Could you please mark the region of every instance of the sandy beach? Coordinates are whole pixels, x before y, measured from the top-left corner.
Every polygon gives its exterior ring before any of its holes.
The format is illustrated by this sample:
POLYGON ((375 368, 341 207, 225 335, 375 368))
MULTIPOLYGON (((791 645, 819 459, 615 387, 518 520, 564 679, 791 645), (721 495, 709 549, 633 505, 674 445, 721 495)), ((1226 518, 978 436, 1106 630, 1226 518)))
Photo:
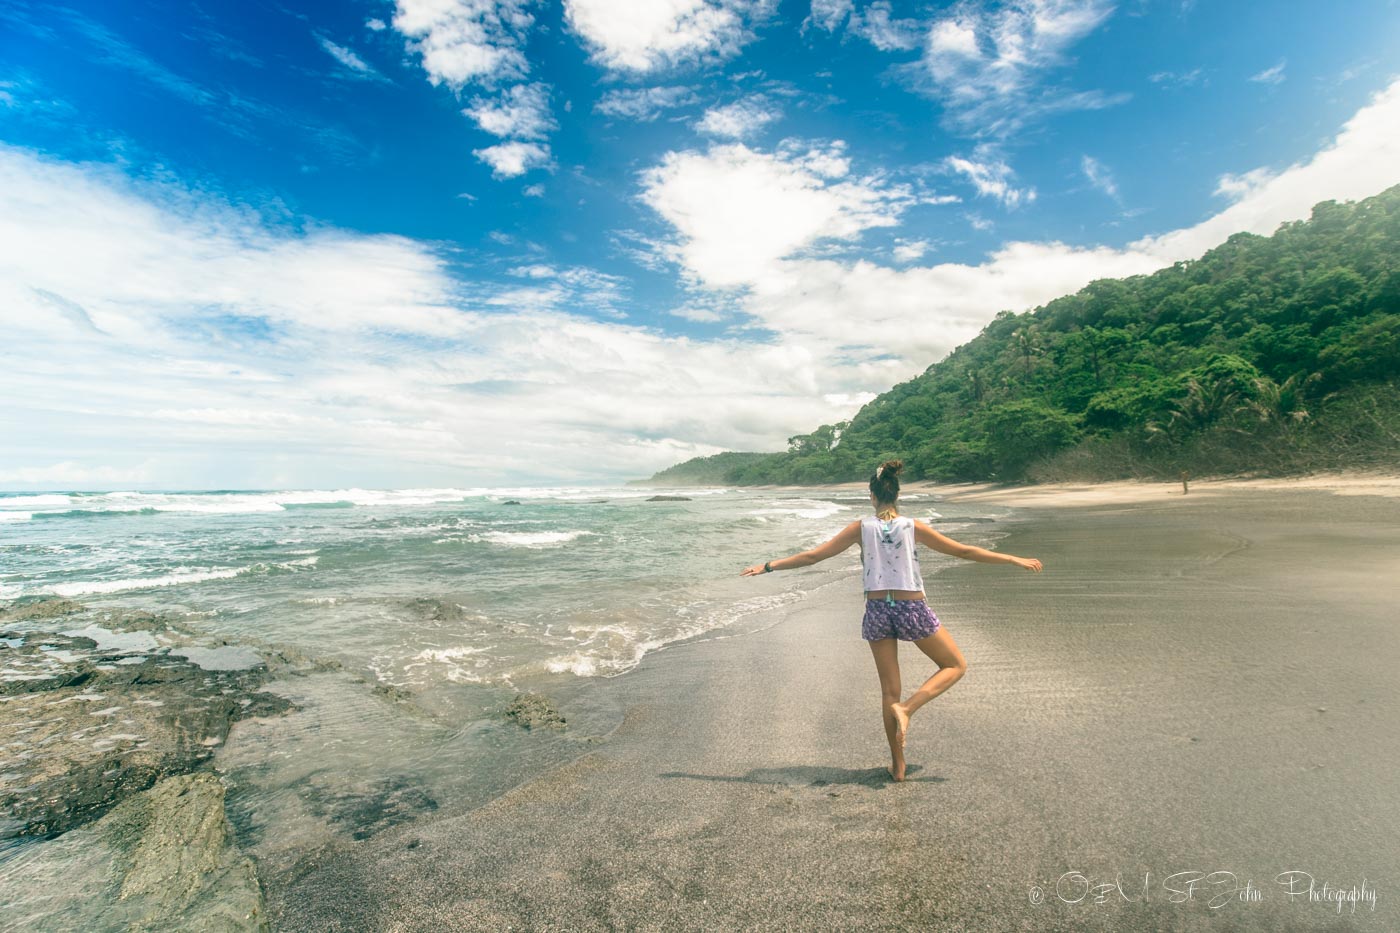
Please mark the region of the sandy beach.
MULTIPOLYGON (((929 579, 929 599, 970 660, 968 677, 913 718, 907 782, 889 781, 873 663, 859 632, 860 595, 855 577, 824 586, 766 631, 669 647, 624 676, 590 686, 626 709, 624 723, 582 756, 462 816, 424 820, 316 854, 290 873, 262 879, 276 930, 726 929, 1155 930, 1386 930, 1400 925, 1397 693, 1400 506, 1393 495, 1342 495, 1303 484, 1197 484, 1185 498, 1163 484, 1125 484, 1112 495, 1066 490, 942 490, 948 494, 996 496, 1023 509, 998 548, 1045 561, 1042 576, 964 564, 929 579)), ((900 651, 907 695, 933 668, 907 645, 900 651)))

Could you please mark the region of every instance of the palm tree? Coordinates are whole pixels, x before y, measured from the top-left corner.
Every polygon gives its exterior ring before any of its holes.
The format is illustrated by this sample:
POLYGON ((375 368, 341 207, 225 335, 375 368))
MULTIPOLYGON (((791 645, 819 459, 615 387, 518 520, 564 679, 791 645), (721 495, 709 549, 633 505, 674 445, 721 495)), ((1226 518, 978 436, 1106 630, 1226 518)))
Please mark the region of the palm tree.
POLYGON ((1166 425, 1150 420, 1146 427, 1150 439, 1177 442, 1186 435, 1232 417, 1249 407, 1249 403, 1241 401, 1239 392, 1230 379, 1222 379, 1206 385, 1193 378, 1188 381, 1186 396, 1173 401, 1166 425))
POLYGON ((1017 353, 1021 356, 1027 376, 1031 370, 1033 357, 1043 352, 1036 334, 1028 327, 1022 327, 1015 331, 1013 335, 1017 353))
POLYGON ((1310 390, 1322 379, 1322 373, 1314 373, 1305 376, 1300 372, 1289 376, 1283 383, 1276 383, 1266 377, 1254 380, 1257 396, 1248 403, 1248 408, 1264 423, 1277 425, 1282 432, 1288 433, 1309 418, 1310 414, 1305 406, 1309 403, 1310 390))

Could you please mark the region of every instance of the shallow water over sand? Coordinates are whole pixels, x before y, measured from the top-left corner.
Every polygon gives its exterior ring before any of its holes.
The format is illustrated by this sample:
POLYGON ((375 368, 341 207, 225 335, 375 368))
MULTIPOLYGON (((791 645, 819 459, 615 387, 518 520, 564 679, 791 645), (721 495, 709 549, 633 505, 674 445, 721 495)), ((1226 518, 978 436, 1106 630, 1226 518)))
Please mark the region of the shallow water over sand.
MULTIPOLYGON (((626 489, 294 493, 52 495, 0 498, 0 603, 66 596, 86 607, 70 616, 0 626, 31 647, 23 670, 16 651, 0 654, 0 680, 49 675, 65 666, 95 663, 111 677, 128 665, 185 663, 218 677, 249 672, 267 695, 291 705, 287 713, 243 719, 224 738, 205 738, 212 765, 229 787, 225 807, 237 842, 268 873, 288 872, 318 848, 369 839, 391 828, 467 811, 554 764, 576 757, 606 738, 622 720, 623 710, 590 684, 634 670, 645 657, 670 645, 750 633, 775 624, 817 586, 853 572, 856 550, 821 566, 757 581, 738 578, 740 567, 817 544, 869 508, 864 497, 795 491, 663 491, 689 501, 648 502, 657 491, 626 489), (545 692, 568 719, 566 729, 525 731, 502 714, 520 689, 545 692), (67 632, 64 645, 38 646, 44 632, 67 632), (170 622, 128 625, 150 613, 170 622)), ((910 497, 905 511, 969 541, 989 544, 1010 512, 994 507, 936 508, 932 497, 910 497)), ((0 876, 22 883, 58 846, 12 838, 5 843, 0 876)), ((65 899, 29 903, 30 919, 92 930, 93 915, 65 899)), ((117 698, 110 731, 138 752, 147 741, 117 698)), ((944 564, 941 555, 924 555, 926 574, 944 564)), ((101 878, 72 889, 103 890, 101 878)))

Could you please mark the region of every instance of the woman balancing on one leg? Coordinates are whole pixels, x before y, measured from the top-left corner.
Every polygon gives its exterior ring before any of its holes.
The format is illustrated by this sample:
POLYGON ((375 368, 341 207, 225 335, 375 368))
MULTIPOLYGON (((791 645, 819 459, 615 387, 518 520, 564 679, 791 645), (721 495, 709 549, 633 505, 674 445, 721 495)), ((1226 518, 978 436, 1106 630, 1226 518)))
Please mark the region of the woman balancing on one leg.
POLYGON ((811 565, 835 556, 859 541, 861 547, 866 605, 861 632, 871 647, 881 685, 884 724, 892 756, 891 775, 897 782, 905 779, 904 741, 911 714, 949 688, 967 672, 967 661, 927 604, 916 551, 916 543, 959 558, 988 563, 1011 564, 1037 573, 1043 568, 1040 561, 982 549, 950 540, 924 523, 898 514, 899 475, 903 462, 892 459, 878 469, 868 484, 875 513, 850 524, 827 542, 810 550, 742 570, 744 576, 811 565), (898 640, 911 641, 940 668, 908 700, 901 702, 901 683, 897 652, 898 640))

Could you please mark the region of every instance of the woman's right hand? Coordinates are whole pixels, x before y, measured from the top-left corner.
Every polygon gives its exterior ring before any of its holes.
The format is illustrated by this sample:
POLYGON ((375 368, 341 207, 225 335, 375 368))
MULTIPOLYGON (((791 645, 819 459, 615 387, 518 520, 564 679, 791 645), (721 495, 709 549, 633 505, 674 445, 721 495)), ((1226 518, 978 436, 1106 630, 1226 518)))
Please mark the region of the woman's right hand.
POLYGON ((750 576, 762 574, 766 572, 763 564, 758 564, 748 567, 741 571, 741 576, 750 576))

